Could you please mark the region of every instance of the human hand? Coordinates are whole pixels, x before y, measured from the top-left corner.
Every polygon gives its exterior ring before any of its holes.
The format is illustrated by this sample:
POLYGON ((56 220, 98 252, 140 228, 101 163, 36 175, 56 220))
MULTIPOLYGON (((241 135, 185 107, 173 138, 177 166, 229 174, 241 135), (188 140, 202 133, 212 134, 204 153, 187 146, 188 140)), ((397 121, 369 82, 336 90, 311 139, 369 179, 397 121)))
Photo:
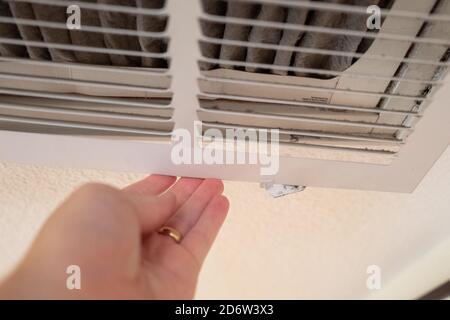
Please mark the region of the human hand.
POLYGON ((223 185, 220 180, 183 178, 176 181, 176 177, 153 175, 122 190, 100 184, 87 184, 75 191, 51 216, 43 227, 24 260, 0 288, 0 298, 37 299, 190 299, 194 296, 198 275, 203 262, 226 216, 229 207, 228 200, 222 195, 223 185), (78 265, 81 271, 81 290, 69 290, 66 286, 67 275, 66 270, 69 265, 78 265), (163 226, 173 227, 184 236, 180 244, 168 236, 157 232, 163 226))

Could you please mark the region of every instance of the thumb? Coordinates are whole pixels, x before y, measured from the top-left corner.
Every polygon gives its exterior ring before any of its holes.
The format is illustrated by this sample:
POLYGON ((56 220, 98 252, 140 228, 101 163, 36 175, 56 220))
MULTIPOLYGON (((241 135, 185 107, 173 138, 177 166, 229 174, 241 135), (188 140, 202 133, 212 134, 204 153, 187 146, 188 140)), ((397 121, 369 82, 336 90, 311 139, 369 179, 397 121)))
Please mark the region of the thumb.
POLYGON ((159 196, 130 196, 133 205, 134 205, 140 227, 143 233, 148 233, 158 229, 175 213, 176 205, 176 196, 171 192, 167 192, 159 196))

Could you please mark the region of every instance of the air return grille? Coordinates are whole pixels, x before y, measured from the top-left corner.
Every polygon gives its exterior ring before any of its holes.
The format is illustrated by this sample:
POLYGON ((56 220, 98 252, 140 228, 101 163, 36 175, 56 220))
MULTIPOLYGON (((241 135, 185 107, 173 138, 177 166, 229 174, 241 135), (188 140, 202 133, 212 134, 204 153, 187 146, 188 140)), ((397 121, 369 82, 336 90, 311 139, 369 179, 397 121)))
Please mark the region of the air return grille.
POLYGON ((450 32, 448 21, 441 19, 420 20, 416 17, 421 13, 426 16, 430 11, 437 15, 450 14, 450 3, 445 1, 437 2, 431 1, 413 5, 419 13, 406 16, 405 11, 411 8, 411 1, 359 1, 360 6, 342 5, 347 1, 230 1, 204 1, 202 50, 200 86, 202 90, 200 118, 211 127, 221 128, 234 127, 268 127, 281 129, 282 141, 292 145, 308 145, 387 154, 385 160, 389 162, 398 151, 420 118, 433 93, 442 83, 441 79, 448 64, 448 51, 450 32), (368 30, 366 24, 367 15, 366 6, 375 4, 384 6, 381 30, 368 30))
POLYGON ((314 186, 403 191, 411 191, 450 142, 450 109, 445 107, 450 95, 450 81, 446 74, 449 63, 450 31, 450 1, 446 0, 313 0, 95 0, 77 1, 55 0, 0 0, 0 156, 4 160, 132 171, 154 171, 168 174, 314 186), (261 177, 259 164, 231 165, 177 165, 171 160, 172 138, 177 129, 186 129, 193 135, 196 120, 203 124, 203 133, 210 127, 224 132, 228 129, 280 129, 280 171, 272 177, 261 177), (78 6, 81 10, 81 29, 67 29, 68 6, 78 6), (380 6, 381 28, 367 28, 367 9, 370 5, 380 6))
POLYGON ((33 1, 1 1, 0 7, 2 15, 0 21, 2 30, 0 44, 2 55, 0 59, 0 122, 3 129, 37 132, 47 132, 84 135, 137 136, 169 136, 173 127, 171 101, 168 48, 169 40, 167 29, 168 15, 165 1, 137 1, 137 6, 118 6, 116 1, 91 1, 69 2, 80 6, 82 30, 68 30, 66 22, 68 2, 39 0, 33 1))

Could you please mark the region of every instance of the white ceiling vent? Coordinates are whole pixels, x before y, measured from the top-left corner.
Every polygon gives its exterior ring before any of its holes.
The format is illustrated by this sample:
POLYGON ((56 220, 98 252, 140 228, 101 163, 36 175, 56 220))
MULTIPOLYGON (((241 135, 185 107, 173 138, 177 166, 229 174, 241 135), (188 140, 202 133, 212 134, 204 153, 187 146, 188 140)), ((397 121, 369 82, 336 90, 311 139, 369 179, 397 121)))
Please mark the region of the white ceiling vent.
POLYGON ((331 0, 317 1, 259 0, 148 0, 124 1, 0 0, 0 158, 9 161, 145 172, 152 171, 168 174, 296 185, 350 188, 405 192, 412 191, 450 142, 450 78, 445 76, 449 64, 450 30, 450 0, 331 0), (171 161, 172 143, 170 139, 175 129, 184 128, 194 134, 194 121, 200 121, 205 129, 280 129, 280 169, 274 176, 261 176, 259 164, 213 165, 178 165, 171 161), (67 8, 70 4, 81 8, 81 30, 67 28, 67 8), (370 30, 367 25, 369 5, 378 5, 381 15, 381 29, 370 30))
POLYGON ((170 77, 167 69, 169 36, 166 31, 167 15, 164 9, 136 8, 88 2, 80 2, 81 22, 88 21, 86 26, 82 24, 82 31, 67 30, 66 17, 67 1, 2 1, 0 5, 1 14, 0 21, 2 28, 0 43, 2 55, 0 59, 0 125, 3 130, 14 130, 28 132, 80 135, 110 135, 169 136, 173 126, 171 119, 173 111, 170 107, 170 77), (156 26, 161 30, 152 30, 148 25, 140 23, 140 28, 123 29, 121 19, 130 17, 135 20, 138 12, 149 15, 139 18, 156 26), (137 45, 142 38, 143 47, 120 49, 119 45, 131 38, 135 39, 137 45), (161 52, 149 52, 144 49, 153 45, 161 52), (15 26, 17 38, 12 38, 13 30, 3 26, 15 26), (103 44, 108 41, 113 45, 97 47, 91 44, 103 44), (121 67, 105 67, 98 64, 114 64, 121 67), (106 26, 99 21, 112 22, 106 26), (88 64, 92 60, 97 64, 88 64))

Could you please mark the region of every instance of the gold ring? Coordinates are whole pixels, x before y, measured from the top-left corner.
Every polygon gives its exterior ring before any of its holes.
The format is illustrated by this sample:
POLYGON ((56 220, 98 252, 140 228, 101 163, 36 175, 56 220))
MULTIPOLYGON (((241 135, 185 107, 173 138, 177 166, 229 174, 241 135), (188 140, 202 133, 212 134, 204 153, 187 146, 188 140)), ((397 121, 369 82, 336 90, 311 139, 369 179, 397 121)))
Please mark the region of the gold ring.
POLYGON ((173 228, 172 227, 164 226, 159 231, 160 234, 169 236, 170 237, 178 243, 180 243, 182 239, 182 236, 180 232, 173 228))

